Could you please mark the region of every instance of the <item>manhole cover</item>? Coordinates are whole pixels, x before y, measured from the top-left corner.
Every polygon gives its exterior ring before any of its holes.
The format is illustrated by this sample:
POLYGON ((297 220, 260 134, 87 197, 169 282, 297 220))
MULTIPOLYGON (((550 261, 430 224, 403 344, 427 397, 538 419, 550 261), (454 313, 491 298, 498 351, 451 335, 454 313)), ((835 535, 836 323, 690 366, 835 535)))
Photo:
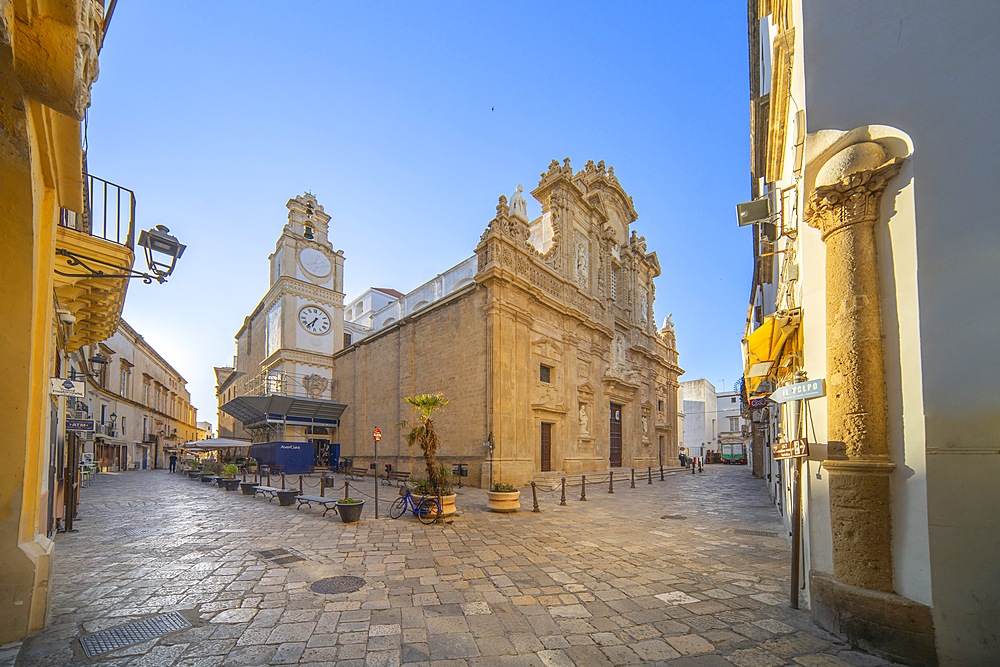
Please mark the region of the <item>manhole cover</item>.
POLYGON ((776 538, 779 537, 778 533, 764 531, 744 530, 738 529, 733 531, 735 534, 752 536, 756 536, 776 538))
POLYGON ((312 584, 310 589, 315 592, 325 594, 349 593, 355 592, 364 587, 365 581, 363 578, 354 576, 340 576, 320 580, 312 584))
POLYGON ((85 653, 88 658, 177 631, 192 627, 191 623, 179 613, 171 612, 163 615, 156 616, 81 637, 79 639, 85 653))
POLYGON ((686 518, 684 515, 680 515, 675 514, 671 515, 664 515, 659 518, 663 519, 682 520, 686 518))

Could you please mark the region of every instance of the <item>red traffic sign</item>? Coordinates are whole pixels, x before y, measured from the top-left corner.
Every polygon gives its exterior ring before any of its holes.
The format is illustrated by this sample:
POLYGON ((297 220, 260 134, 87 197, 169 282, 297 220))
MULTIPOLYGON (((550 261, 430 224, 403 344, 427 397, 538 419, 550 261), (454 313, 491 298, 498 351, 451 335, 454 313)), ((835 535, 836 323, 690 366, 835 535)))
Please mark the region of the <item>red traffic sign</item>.
POLYGON ((375 442, 379 442, 381 440, 382 434, 379 428, 375 428, 373 432, 373 437, 375 441, 375 442))

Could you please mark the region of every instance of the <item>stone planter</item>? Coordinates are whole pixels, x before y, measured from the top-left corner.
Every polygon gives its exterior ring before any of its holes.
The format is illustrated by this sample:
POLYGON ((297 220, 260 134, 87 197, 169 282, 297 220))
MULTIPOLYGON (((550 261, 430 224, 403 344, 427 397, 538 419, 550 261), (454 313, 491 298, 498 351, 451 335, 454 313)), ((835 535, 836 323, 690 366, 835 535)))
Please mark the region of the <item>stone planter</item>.
MULTIPOLYGON (((457 513, 456 504, 457 494, 443 494, 441 498, 442 508, 442 518, 457 513)), ((419 503, 421 498, 425 496, 413 494, 414 502, 419 503)), ((430 495, 429 497, 437 500, 437 495, 430 495)))
POLYGON ((490 511, 502 513, 508 513, 517 511, 520 507, 519 498, 520 490, 510 492, 488 491, 488 504, 487 506, 490 511))
POLYGON ((291 506, 295 501, 295 496, 299 495, 298 490, 292 489, 277 491, 276 494, 279 501, 279 505, 284 506, 291 506))
POLYGON ((255 495, 255 487, 259 485, 254 482, 239 482, 240 489, 244 495, 255 495))
POLYGON ((209 483, 215 481, 215 475, 212 473, 200 473, 200 480, 205 483, 209 483))
POLYGON ((338 513, 343 523, 351 523, 359 521, 365 503, 363 501, 356 503, 345 503, 337 501, 336 505, 338 513))
POLYGON ((227 478, 220 481, 224 486, 226 491, 234 491, 238 489, 240 484, 240 480, 233 478, 227 478))
POLYGON ((196 470, 189 470, 188 469, 187 474, 190 479, 200 479, 201 473, 200 471, 196 470))

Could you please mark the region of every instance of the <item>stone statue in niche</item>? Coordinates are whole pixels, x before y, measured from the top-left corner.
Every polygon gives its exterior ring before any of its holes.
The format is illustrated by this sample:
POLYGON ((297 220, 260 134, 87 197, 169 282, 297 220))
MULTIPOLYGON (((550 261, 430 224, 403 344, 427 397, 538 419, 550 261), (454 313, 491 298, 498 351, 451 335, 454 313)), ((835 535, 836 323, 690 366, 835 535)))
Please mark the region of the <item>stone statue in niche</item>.
POLYGON ((582 287, 586 287, 588 283, 589 273, 589 261, 587 247, 582 243, 577 244, 577 257, 576 261, 577 281, 582 287))
POLYGON ((589 434, 589 420, 585 405, 581 404, 579 408, 579 418, 580 428, 581 434, 585 435, 589 434))
POLYGON ((649 304, 648 295, 645 289, 641 289, 640 306, 641 311, 640 316, 641 322, 644 324, 648 323, 649 317, 649 304))
POLYGON ((642 424, 643 434, 646 435, 648 434, 648 420, 647 418, 644 414, 642 417, 642 424))
POLYGON ((613 354, 612 365, 624 365, 626 361, 625 341, 623 334, 617 334, 613 344, 613 354))
POLYGON ((511 215, 517 216, 527 221, 526 202, 522 194, 523 190, 522 184, 518 184, 515 193, 511 196, 510 209, 511 215))

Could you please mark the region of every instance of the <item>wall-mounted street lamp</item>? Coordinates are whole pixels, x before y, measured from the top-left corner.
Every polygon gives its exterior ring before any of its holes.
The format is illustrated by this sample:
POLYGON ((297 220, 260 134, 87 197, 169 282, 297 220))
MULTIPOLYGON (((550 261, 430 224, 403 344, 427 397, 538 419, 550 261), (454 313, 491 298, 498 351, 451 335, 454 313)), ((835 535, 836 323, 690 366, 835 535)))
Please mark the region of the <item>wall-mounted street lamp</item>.
POLYGON ((89 372, 78 371, 75 369, 70 370, 70 379, 75 380, 81 379, 88 377, 94 380, 98 380, 103 369, 110 361, 98 352, 88 360, 93 370, 89 372))
POLYGON ((144 250, 148 272, 140 272, 132 269, 122 272, 124 268, 111 263, 73 252, 64 248, 56 248, 56 255, 66 257, 68 266, 79 266, 88 273, 66 273, 56 270, 58 274, 66 277, 119 278, 129 279, 134 278, 141 278, 144 283, 149 284, 154 280, 162 284, 173 271, 177 261, 182 255, 186 247, 170 234, 168 228, 162 225, 156 225, 153 229, 141 231, 138 243, 144 250), (108 272, 92 265, 98 265, 112 269, 118 272, 108 272))

